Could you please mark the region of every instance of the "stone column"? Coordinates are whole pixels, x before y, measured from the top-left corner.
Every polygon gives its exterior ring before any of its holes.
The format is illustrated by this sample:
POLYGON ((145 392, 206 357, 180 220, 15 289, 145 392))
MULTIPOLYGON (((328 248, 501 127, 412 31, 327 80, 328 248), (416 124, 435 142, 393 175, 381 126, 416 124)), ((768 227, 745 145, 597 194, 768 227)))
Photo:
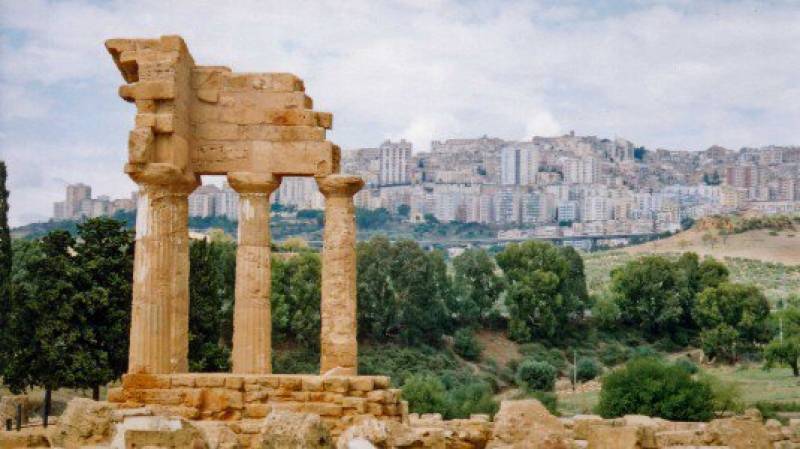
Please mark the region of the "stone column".
POLYGON ((341 175, 330 175, 316 178, 320 191, 325 197, 325 215, 324 242, 322 258, 321 339, 321 363, 320 370, 323 374, 332 371, 344 375, 357 375, 356 261, 355 247, 356 237, 355 209, 352 196, 359 191, 363 185, 363 180, 357 176, 341 175))
POLYGON ((132 311, 130 337, 129 372, 158 374, 188 371, 189 268, 188 195, 200 183, 192 176, 167 180, 160 179, 159 173, 141 172, 131 176, 139 183, 136 230, 132 311))
POLYGON ((271 310, 270 293, 271 289, 270 234, 269 226, 270 212, 270 195, 280 185, 280 179, 267 174, 243 173, 232 173, 227 176, 231 187, 239 193, 238 245, 237 253, 232 362, 234 374, 271 374, 271 310))

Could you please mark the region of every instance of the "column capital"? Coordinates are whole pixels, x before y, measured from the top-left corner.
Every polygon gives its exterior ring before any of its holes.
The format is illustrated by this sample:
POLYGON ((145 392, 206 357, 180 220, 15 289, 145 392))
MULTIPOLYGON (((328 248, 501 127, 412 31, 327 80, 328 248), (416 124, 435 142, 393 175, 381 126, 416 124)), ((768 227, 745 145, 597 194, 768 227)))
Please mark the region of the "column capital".
POLYGON ((270 194, 280 186, 281 178, 277 176, 267 173, 239 172, 233 172, 228 174, 227 178, 230 185, 235 191, 241 194, 248 193, 263 193, 270 194))
POLYGON ((153 187, 162 189, 171 192, 188 194, 195 190, 201 183, 199 176, 192 173, 187 173, 182 171, 173 165, 168 163, 150 163, 142 166, 138 166, 134 164, 126 164, 125 171, 133 181, 142 187, 153 187))
POLYGON ((363 187, 364 183, 363 179, 357 176, 351 175, 334 174, 322 177, 315 177, 319 190, 325 197, 334 196, 353 196, 363 187))

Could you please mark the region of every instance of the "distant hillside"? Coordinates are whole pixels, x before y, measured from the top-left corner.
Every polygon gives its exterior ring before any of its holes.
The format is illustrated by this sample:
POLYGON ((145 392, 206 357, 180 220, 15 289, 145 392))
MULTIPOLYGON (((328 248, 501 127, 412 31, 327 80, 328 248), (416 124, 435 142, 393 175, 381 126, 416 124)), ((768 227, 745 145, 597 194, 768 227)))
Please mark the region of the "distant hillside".
POLYGON ((788 265, 800 265, 800 230, 787 230, 779 231, 760 229, 727 235, 715 229, 709 229, 701 227, 696 227, 687 231, 679 233, 668 238, 626 248, 622 250, 630 254, 655 253, 663 253, 692 251, 702 255, 708 255, 722 259, 727 257, 734 258, 740 258, 781 263, 788 265))

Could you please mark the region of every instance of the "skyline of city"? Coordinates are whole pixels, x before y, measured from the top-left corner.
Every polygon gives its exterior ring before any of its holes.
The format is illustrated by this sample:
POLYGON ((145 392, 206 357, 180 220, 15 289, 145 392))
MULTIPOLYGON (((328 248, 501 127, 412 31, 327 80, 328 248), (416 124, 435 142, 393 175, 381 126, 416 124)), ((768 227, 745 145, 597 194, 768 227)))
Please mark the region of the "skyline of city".
MULTIPOLYGON (((411 142, 386 140, 376 147, 342 150, 342 171, 365 178, 365 188, 355 196, 356 206, 367 209, 384 208, 396 214, 400 205, 408 205, 409 221, 424 221, 424 217, 431 216, 442 222, 452 221, 481 223, 497 228, 497 238, 553 237, 654 234, 679 230, 686 219, 696 219, 715 214, 750 210, 768 214, 800 212, 800 146, 727 149, 717 146, 698 152, 659 150, 652 151, 620 138, 613 140, 589 136, 577 136, 573 132, 559 137, 535 137, 528 141, 511 141, 487 137, 433 141, 429 150, 414 152, 411 142)), ((235 221, 238 213, 236 193, 230 187, 206 182, 189 196, 189 215, 197 217, 223 216, 235 221)), ((273 195, 273 202, 297 209, 320 209, 325 205, 313 178, 295 178, 287 177, 273 195)), ((65 209, 91 216, 130 206, 125 200, 87 199, 84 185, 67 188, 67 201, 55 204, 55 211, 65 209), (75 200, 75 192, 85 193, 75 200)))

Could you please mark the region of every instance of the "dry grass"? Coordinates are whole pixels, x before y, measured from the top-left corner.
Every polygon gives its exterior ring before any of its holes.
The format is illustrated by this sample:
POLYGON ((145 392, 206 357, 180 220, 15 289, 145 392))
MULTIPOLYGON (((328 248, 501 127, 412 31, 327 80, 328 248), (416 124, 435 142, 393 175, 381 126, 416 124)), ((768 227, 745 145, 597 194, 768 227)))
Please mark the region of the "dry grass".
POLYGON ((703 256, 708 255, 721 259, 728 258, 739 258, 795 265, 800 264, 800 232, 796 236, 795 231, 784 231, 772 234, 767 230, 757 230, 726 236, 721 236, 715 231, 698 230, 692 229, 664 239, 622 249, 628 254, 667 253, 691 251, 703 256), (707 234, 712 235, 716 242, 704 242, 702 237, 707 234))

